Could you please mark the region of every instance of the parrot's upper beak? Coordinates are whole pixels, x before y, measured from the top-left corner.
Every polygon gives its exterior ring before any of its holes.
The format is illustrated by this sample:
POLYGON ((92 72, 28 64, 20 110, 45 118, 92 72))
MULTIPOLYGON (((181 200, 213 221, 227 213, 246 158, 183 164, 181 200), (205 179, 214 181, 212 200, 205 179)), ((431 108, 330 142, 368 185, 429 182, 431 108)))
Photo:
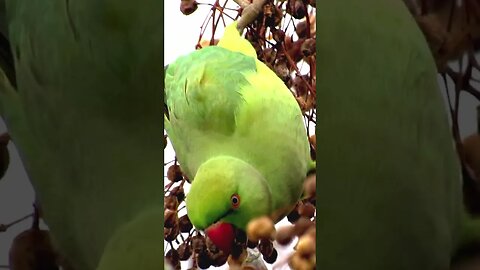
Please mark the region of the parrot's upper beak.
POLYGON ((216 247, 217 247, 221 250, 226 254, 230 254, 231 252, 235 237, 235 230, 232 224, 223 222, 217 222, 206 229, 205 231, 207 235, 216 247))

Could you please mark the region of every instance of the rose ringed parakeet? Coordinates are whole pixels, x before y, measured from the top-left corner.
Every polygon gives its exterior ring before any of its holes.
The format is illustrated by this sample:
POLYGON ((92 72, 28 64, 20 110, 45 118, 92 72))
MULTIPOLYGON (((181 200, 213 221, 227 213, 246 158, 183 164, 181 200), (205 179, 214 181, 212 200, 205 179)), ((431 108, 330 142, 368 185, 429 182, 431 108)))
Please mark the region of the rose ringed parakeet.
POLYGON ((281 79, 263 63, 259 61, 252 45, 240 35, 235 22, 226 27, 224 35, 216 46, 210 46, 181 57, 167 67, 165 78, 165 101, 169 112, 165 117, 165 127, 185 174, 193 181, 186 199, 187 213, 194 226, 198 229, 204 229, 218 247, 228 250, 233 239, 233 227, 245 230, 247 224, 252 218, 269 214, 274 220, 286 215, 300 197, 310 159, 309 144, 300 108, 292 94, 281 79))

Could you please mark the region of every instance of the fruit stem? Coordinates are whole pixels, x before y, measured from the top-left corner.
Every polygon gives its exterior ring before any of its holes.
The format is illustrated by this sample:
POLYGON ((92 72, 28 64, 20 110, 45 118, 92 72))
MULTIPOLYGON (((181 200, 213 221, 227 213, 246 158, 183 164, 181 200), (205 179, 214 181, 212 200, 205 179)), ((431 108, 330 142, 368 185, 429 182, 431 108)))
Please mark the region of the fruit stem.
POLYGON ((33 220, 31 229, 34 230, 39 230, 39 223, 40 215, 39 210, 36 204, 34 202, 33 207, 34 207, 33 220))
POLYGON ((480 105, 478 105, 477 108, 477 133, 480 134, 480 105))
POLYGON ((33 216, 33 213, 32 213, 10 223, 5 225, 4 224, 0 224, 0 232, 4 232, 10 227, 27 219, 32 216, 33 216))

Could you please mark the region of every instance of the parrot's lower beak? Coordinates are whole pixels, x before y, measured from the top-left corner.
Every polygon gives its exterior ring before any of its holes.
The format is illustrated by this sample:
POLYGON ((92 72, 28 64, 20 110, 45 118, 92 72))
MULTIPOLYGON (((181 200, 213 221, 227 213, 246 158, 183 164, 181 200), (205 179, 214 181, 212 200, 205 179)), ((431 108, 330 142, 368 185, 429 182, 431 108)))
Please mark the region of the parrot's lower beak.
POLYGON ((207 235, 216 247, 217 247, 221 250, 226 254, 230 254, 231 252, 235 237, 235 230, 232 224, 222 222, 218 222, 208 227, 205 231, 207 235))

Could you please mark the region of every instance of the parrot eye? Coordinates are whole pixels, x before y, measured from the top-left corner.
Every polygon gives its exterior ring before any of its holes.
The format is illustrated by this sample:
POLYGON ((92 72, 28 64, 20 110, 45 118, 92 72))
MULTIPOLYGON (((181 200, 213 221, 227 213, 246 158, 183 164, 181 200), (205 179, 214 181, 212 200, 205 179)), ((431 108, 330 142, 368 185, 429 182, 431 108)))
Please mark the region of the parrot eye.
POLYGON ((233 194, 231 197, 231 203, 233 208, 235 209, 239 207, 240 203, 240 196, 237 194, 233 194))

